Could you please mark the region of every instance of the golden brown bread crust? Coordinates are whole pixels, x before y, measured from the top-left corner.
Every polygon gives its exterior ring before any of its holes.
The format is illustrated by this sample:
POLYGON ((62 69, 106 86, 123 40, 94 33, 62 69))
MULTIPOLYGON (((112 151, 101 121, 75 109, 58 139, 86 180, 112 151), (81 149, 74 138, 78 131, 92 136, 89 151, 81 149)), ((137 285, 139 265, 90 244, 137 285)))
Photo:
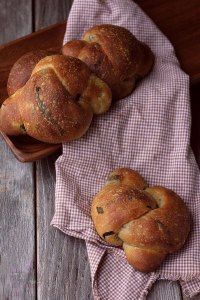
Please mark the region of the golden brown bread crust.
POLYGON ((86 63, 93 72, 110 86, 113 95, 113 99, 121 99, 129 95, 134 89, 137 80, 142 78, 148 74, 153 66, 154 56, 149 47, 137 40, 131 32, 122 27, 108 24, 98 25, 91 28, 84 34, 83 41, 73 40, 64 45, 62 49, 62 54, 77 57, 86 63))
POLYGON ((9 74, 7 85, 7 91, 9 96, 13 95, 19 88, 23 87, 30 77, 33 70, 36 64, 43 58, 49 55, 57 54, 53 51, 49 50, 36 50, 27 53, 18 59, 13 66, 9 74))
POLYGON ((190 229, 190 217, 189 212, 184 202, 177 194, 170 190, 160 186, 148 187, 145 181, 137 172, 127 168, 114 170, 109 176, 105 185, 99 193, 93 199, 91 212, 93 221, 98 234, 107 242, 116 246, 123 246, 128 262, 137 270, 143 272, 149 272, 155 270, 163 261, 167 254, 179 250, 185 242, 190 229))
MULTIPOLYGON (((90 125, 94 113, 97 114, 105 112, 109 109, 111 102, 111 92, 106 83, 96 77, 82 61, 73 57, 67 57, 63 55, 53 55, 45 57, 38 62, 32 72, 30 77, 26 83, 12 95, 4 101, 0 110, 0 129, 8 135, 14 135, 27 134, 41 141, 52 143, 56 143, 67 142, 80 137, 86 132, 90 125)), ((12 88, 15 89, 14 83, 12 88)))

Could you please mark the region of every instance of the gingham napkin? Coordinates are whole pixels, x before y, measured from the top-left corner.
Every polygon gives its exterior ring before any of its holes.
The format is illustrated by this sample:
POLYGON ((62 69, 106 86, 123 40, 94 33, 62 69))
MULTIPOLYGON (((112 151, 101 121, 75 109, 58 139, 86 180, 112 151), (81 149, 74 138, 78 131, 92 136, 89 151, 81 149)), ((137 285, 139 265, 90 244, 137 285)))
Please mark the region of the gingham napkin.
POLYGON ((94 118, 92 125, 86 135, 80 139, 63 145, 63 153, 56 162, 56 170, 55 213, 52 224, 67 234, 80 238, 85 239, 91 268, 92 284, 94 298, 103 300, 144 299, 152 285, 157 279, 179 280, 185 296, 193 296, 200 292, 200 217, 199 209, 200 201, 200 175, 198 167, 190 147, 190 133, 191 125, 189 87, 189 78, 180 68, 172 46, 167 39, 135 3, 129 0, 75 0, 67 24, 67 28, 64 42, 74 38, 79 39, 88 28, 96 24, 109 23, 126 27, 140 40, 148 44, 154 53, 156 58, 155 65, 150 75, 141 81, 132 95, 113 104, 109 112, 94 118), (162 185, 175 191, 182 197, 190 209, 193 221, 193 226, 188 240, 183 249, 174 254, 169 255, 160 268, 154 272, 147 274, 143 274, 134 270, 127 262, 122 249, 109 246, 99 238, 94 229, 90 212, 91 199, 102 187, 109 172, 117 167, 130 167, 140 172, 150 185, 162 185))

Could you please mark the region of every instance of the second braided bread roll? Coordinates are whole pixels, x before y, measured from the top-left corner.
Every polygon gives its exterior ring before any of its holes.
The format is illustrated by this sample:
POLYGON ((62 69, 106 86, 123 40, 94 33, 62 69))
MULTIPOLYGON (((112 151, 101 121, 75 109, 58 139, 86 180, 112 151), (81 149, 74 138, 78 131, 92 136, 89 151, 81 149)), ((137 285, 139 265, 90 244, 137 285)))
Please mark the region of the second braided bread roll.
POLYGON ((108 24, 101 25, 97 25, 89 29, 84 35, 82 40, 74 40, 70 41, 64 45, 62 50, 63 54, 77 57, 86 63, 92 71, 109 85, 112 91, 113 99, 117 100, 128 96, 134 89, 138 80, 141 79, 149 73, 154 63, 154 56, 150 48, 145 44, 136 39, 134 35, 124 27, 108 24))

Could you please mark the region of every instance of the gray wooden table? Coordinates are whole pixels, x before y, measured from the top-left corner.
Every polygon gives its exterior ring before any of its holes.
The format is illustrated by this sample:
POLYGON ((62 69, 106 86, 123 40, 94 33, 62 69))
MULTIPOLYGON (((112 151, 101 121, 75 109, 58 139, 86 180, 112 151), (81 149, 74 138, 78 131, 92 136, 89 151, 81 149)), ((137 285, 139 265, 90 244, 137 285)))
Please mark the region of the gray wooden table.
MULTIPOLYGON (((60 153, 34 163, 21 163, 17 161, 3 140, 0 139, 0 221, 0 300, 30 300, 34 299, 47 300, 81 300, 92 299, 90 272, 86 249, 84 241, 70 237, 51 227, 50 224, 54 211, 55 161, 60 153)), ((0 0, 0 44, 10 41, 39 29, 66 19, 70 9, 72 1, 64 0, 0 0)), ((182 296, 179 285, 175 282, 162 281, 155 284, 148 297, 149 300, 176 300, 187 299, 182 296)))

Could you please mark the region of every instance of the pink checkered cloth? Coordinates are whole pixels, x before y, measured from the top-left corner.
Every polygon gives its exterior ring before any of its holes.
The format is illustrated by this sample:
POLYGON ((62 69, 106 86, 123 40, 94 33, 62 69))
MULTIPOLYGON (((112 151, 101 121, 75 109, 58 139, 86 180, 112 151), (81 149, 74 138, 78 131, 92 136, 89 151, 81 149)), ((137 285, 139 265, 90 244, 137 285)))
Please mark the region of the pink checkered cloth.
POLYGON ((74 38, 80 39, 85 31, 90 27, 97 24, 109 23, 126 27, 140 40, 150 46, 156 57, 155 65, 150 75, 141 81, 132 95, 114 104, 108 113, 95 117, 87 134, 80 139, 63 145, 63 153, 56 162, 56 169, 55 214, 51 224, 69 235, 86 240, 87 248, 91 269, 92 284, 94 299, 109 300, 123 300, 145 299, 149 290, 154 282, 159 279, 179 280, 182 290, 186 296, 194 296, 200 292, 200 215, 199 211, 200 199, 200 172, 190 147, 190 135, 191 123, 189 89, 189 78, 180 68, 172 46, 167 39, 154 24, 135 3, 129 0, 74 0, 68 21, 64 42, 74 38), (101 189, 110 171, 120 167, 129 167, 140 172, 150 185, 162 185, 175 191, 182 197, 190 209, 193 220, 193 227, 187 243, 179 252, 169 255, 161 267, 154 272, 145 274, 136 271, 127 262, 123 250, 119 248, 110 246, 97 235, 92 222, 90 210, 92 197, 101 189))

